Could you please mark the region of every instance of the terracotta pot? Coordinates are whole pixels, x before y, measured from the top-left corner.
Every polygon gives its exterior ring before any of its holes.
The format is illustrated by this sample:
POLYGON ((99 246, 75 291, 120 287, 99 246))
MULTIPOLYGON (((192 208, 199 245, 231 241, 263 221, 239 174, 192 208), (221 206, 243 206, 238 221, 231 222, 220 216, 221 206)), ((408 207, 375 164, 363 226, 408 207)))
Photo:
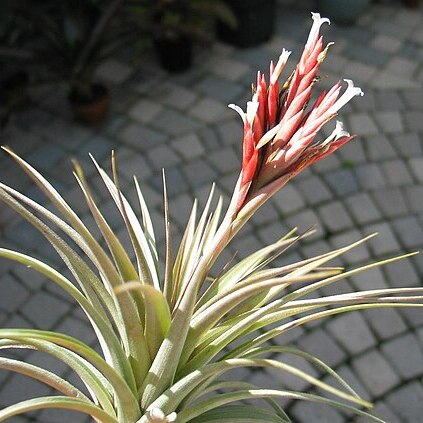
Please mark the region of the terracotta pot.
POLYGON ((95 84, 92 89, 93 95, 91 98, 82 98, 74 91, 70 91, 68 98, 71 109, 76 119, 87 124, 96 124, 102 121, 106 116, 109 109, 110 100, 110 96, 107 88, 100 84, 95 84))

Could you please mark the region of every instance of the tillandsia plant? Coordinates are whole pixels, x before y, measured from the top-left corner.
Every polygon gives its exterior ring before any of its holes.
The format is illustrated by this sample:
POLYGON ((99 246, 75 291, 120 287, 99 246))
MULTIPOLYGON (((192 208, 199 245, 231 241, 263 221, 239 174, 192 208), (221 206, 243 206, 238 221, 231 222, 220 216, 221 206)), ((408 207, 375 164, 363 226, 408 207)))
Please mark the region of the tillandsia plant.
POLYGON ((260 71, 246 113, 234 105, 244 121, 243 160, 239 178, 226 213, 220 219, 223 206, 221 197, 213 208, 213 189, 202 213, 197 217, 197 206, 195 202, 178 250, 173 254, 166 186, 164 190, 164 213, 166 233, 165 268, 161 274, 152 222, 138 182, 134 179, 141 215, 140 219, 121 191, 114 157, 111 177, 94 161, 96 167, 126 225, 135 258, 123 246, 98 208, 82 169, 75 163, 75 176, 105 242, 104 247, 49 182, 29 164, 9 149, 5 148, 58 210, 57 214, 5 184, 0 185, 0 198, 35 227, 50 242, 72 274, 74 281, 44 262, 23 253, 0 248, 0 256, 14 260, 37 271, 71 295, 84 311, 97 336, 101 353, 82 342, 62 333, 21 329, 0 329, 0 348, 28 348, 47 353, 64 362, 76 372, 87 388, 83 391, 52 372, 24 361, 2 358, 0 366, 39 380, 58 391, 59 395, 26 400, 0 410, 0 422, 21 413, 44 408, 60 408, 81 411, 100 423, 195 422, 291 422, 277 399, 300 399, 333 406, 365 416, 374 421, 383 421, 364 410, 371 408, 336 372, 317 358, 296 348, 269 344, 272 339, 302 325, 324 317, 355 310, 381 307, 418 306, 422 304, 421 288, 384 289, 311 298, 309 294, 362 270, 398 259, 394 258, 349 270, 328 266, 328 262, 364 242, 367 238, 319 256, 280 267, 268 267, 274 260, 302 237, 293 230, 272 245, 263 248, 236 264, 227 266, 214 277, 211 268, 225 247, 258 208, 290 179, 306 167, 334 151, 352 138, 338 122, 332 134, 321 142, 316 140, 318 130, 335 116, 341 107, 361 91, 350 82, 343 94, 339 83, 323 94, 308 108, 312 88, 318 80, 318 68, 328 52, 318 31, 326 20, 313 13, 313 25, 299 63, 285 84, 280 86, 278 80, 290 53, 283 51, 276 65, 271 64, 269 80, 260 71), (318 389, 319 394, 259 387, 245 381, 234 381, 227 378, 227 372, 241 367, 269 368, 301 378, 318 389), (293 366, 272 358, 274 354, 300 356, 333 377, 335 385, 330 385, 293 366), (256 399, 264 399, 265 403, 245 403, 256 399))

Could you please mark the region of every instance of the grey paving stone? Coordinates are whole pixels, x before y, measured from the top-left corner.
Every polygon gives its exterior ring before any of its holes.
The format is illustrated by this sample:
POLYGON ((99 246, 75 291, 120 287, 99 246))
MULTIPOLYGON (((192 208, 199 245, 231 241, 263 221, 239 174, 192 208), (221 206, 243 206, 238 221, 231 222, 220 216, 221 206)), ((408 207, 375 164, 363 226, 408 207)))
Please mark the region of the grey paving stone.
POLYGON ((177 164, 181 161, 180 157, 165 145, 160 145, 152 149, 151 148, 147 154, 149 163, 157 170, 164 168, 166 169, 171 167, 177 164))
POLYGON ((420 279, 418 274, 410 259, 405 259, 390 263, 383 267, 386 274, 389 284, 393 287, 399 287, 416 286, 420 284, 420 279))
POLYGON ((85 414, 80 413, 72 411, 60 409, 47 409, 49 410, 44 410, 40 413, 39 417, 40 421, 47 423, 56 423, 60 421, 62 423, 87 423, 87 418, 85 414))
POLYGON ((402 244, 407 248, 417 248, 422 245, 423 233, 423 229, 420 222, 416 218, 412 216, 409 216, 396 219, 392 223, 393 228, 396 233, 398 238, 402 244))
POLYGON ((397 52, 400 48, 402 44, 402 41, 395 37, 383 34, 377 34, 375 37, 371 42, 372 47, 385 51, 389 53, 393 53, 397 52))
POLYGON ((353 359, 352 364, 354 370, 363 384, 374 397, 377 397, 386 393, 400 383, 400 380, 395 371, 383 356, 377 350, 373 350, 353 359))
POLYGON ((329 322, 326 327, 335 338, 346 350, 351 352, 353 355, 375 346, 376 345, 376 341, 373 335, 369 329, 365 320, 359 313, 353 312, 336 317, 329 322))
POLYGON ((404 129, 400 113, 396 111, 382 111, 380 112, 376 112, 374 116, 376 121, 385 133, 401 133, 404 129))
POLYGON ((61 319, 68 313, 70 306, 68 303, 44 292, 40 291, 34 294, 21 310, 24 315, 38 328, 45 330, 51 329, 61 319), (48 304, 48 313, 45 313, 45 305, 48 304))
POLYGON ((423 112, 417 111, 408 111, 404 113, 404 127, 410 131, 417 131, 421 132, 423 129, 423 112))
POLYGON ((18 374, 14 374, 7 382, 3 388, 2 386, 2 394, 0 398, 2 408, 9 405, 31 398, 35 396, 45 396, 50 394, 51 389, 44 384, 33 379, 22 376, 18 374))
MULTIPOLYGON (((268 202, 261 206, 257 213, 253 216, 251 221, 256 228, 260 228, 264 224, 271 222, 277 221, 279 219, 279 215, 278 211, 272 203, 268 202)), ((282 237, 282 225, 279 225, 280 229, 279 233, 282 237)))
POLYGON ((345 201, 348 210, 356 221, 360 224, 363 224, 378 220, 381 218, 381 214, 373 201, 370 196, 366 193, 359 193, 347 197, 345 201))
POLYGON ((354 172, 350 169, 339 169, 334 171, 329 172, 324 175, 325 180, 335 193, 336 195, 341 196, 345 196, 358 191, 358 185, 357 178, 354 172))
POLYGON ((8 313, 12 313, 19 309, 19 308, 26 300, 30 294, 29 290, 25 286, 24 284, 10 274, 5 274, 0 277, 0 285, 2 292, 0 299, 0 309, 8 313))
POLYGON ((216 170, 221 174, 225 174, 230 172, 239 169, 241 165, 239 156, 234 152, 232 148, 224 148, 216 151, 208 155, 208 159, 216 170))
POLYGON ((118 61, 115 59, 109 59, 101 64, 96 71, 96 75, 100 78, 112 83, 117 84, 121 84, 129 77, 133 70, 128 66, 120 61, 118 61))
POLYGON ((305 351, 316 356, 332 367, 336 366, 343 362, 346 356, 345 352, 339 347, 332 337, 327 334, 327 332, 321 329, 317 329, 300 338, 298 345, 305 351))
POLYGON ((406 380, 420 376, 423 374, 423 354, 419 343, 413 334, 404 334, 383 344, 381 348, 384 355, 389 361, 392 366, 403 379, 406 380))
MULTIPOLYGON (((374 407, 372 410, 372 414, 388 422, 393 423, 403 423, 398 420, 398 416, 394 414, 393 410, 387 406, 384 402, 379 401, 374 403, 374 407)), ((352 421, 355 423, 368 423, 370 418, 365 417, 358 417, 352 421)))
POLYGON ((375 123, 369 115, 362 113, 357 113, 349 116, 349 120, 351 129, 351 132, 357 134, 358 136, 365 135, 374 135, 379 132, 377 127, 375 123))
POLYGON ((295 184, 287 184, 283 189, 274 196, 273 196, 271 200, 280 211, 284 214, 288 214, 296 211, 302 208, 305 204, 303 199, 294 185, 295 184))
MULTIPOLYGON (((291 228, 298 227, 301 232, 305 231, 314 227, 318 224, 319 220, 318 216, 311 210, 303 210, 303 211, 296 213, 292 215, 286 219, 286 224, 291 228)), ((302 242, 308 242, 317 238, 320 238, 326 234, 323 228, 319 227, 317 232, 306 239, 302 242)))
POLYGON ((371 234, 372 233, 377 233, 379 234, 367 242, 368 244, 376 256, 382 256, 382 255, 395 252, 399 250, 399 244, 388 223, 379 223, 375 224, 369 225, 365 227, 365 233, 371 234))
POLYGON ((386 70, 391 73, 406 77, 412 79, 412 77, 417 68, 417 63, 407 59, 395 56, 389 60, 386 66, 386 70))
POLYGON ((320 216, 322 221, 325 225, 329 231, 334 232, 342 230, 351 227, 353 223, 347 211, 341 202, 332 202, 328 204, 320 207, 319 206, 318 212, 320 216))
POLYGON ((358 181, 360 185, 363 189, 368 190, 378 189, 385 186, 386 182, 382 173, 378 165, 370 162, 369 164, 365 164, 355 167, 355 171, 358 181))
POLYGON ((405 196, 411 213, 420 213, 423 209, 423 186, 417 185, 412 185, 414 186, 406 187, 405 190, 405 196))
POLYGON ((292 409, 292 415, 299 421, 303 422, 312 421, 316 423, 325 423, 330 422, 337 423, 341 423, 345 422, 344 417, 337 411, 333 408, 323 406, 306 402, 307 401, 296 402, 292 409))
MULTIPOLYGON (((353 264, 358 263, 369 260, 370 254, 368 248, 366 244, 361 244, 341 255, 340 259, 349 264, 353 264)), ((335 248, 341 248, 353 243, 363 238, 359 231, 355 229, 352 229, 347 231, 343 232, 331 237, 329 240, 331 244, 335 248)))
POLYGON ((191 185, 191 186, 196 187, 200 186, 206 183, 210 184, 216 180, 216 173, 206 161, 202 159, 196 159, 198 160, 192 161, 183 167, 183 172, 191 185))
POLYGON ((209 65, 209 69, 212 73, 224 78, 232 80, 237 80, 243 76, 250 71, 250 67, 244 63, 240 61, 234 60, 228 57, 212 56, 209 65), (230 72, 227 70, 230 69, 230 72))
POLYGON ((130 123, 122 128, 122 129, 118 134, 118 139, 127 144, 138 149, 142 149, 150 146, 158 144, 167 139, 166 135, 162 133, 142 126, 134 123, 130 123))
POLYGON ((396 158, 398 153, 395 150, 391 145, 388 137, 384 134, 379 134, 375 136, 370 136, 366 137, 365 145, 368 156, 370 160, 378 162, 382 160, 387 159, 396 158))
POLYGON ((410 382, 387 396, 386 402, 395 412, 402 420, 407 423, 418 422, 421 418, 423 411, 423 389, 420 383, 416 382, 410 382))
POLYGON ((207 123, 215 122, 220 120, 226 116, 228 112, 227 106, 221 102, 212 98, 203 98, 197 102, 194 106, 189 109, 189 114, 207 123))
POLYGON ((409 163, 412 171, 414 175, 418 182, 422 183, 423 181, 423 158, 420 158, 417 157, 410 159, 409 163))
POLYGON ((420 89, 417 89, 413 90, 403 91, 402 96, 406 105, 411 109, 416 110, 420 110, 423 108, 421 100, 422 90, 420 89))
POLYGON ((414 157, 421 156, 423 151, 420 141, 419 136, 415 133, 404 132, 404 133, 392 136, 392 139, 397 151, 397 154, 401 157, 414 157))
POLYGON ((199 129, 200 123, 195 119, 187 116, 179 112, 171 110, 165 110, 156 117, 151 123, 152 126, 172 136, 175 136, 184 134, 189 133, 196 129, 199 129))
POLYGON ((144 156, 131 154, 133 155, 124 156, 120 158, 119 163, 121 163, 118 170, 120 174, 126 178, 127 180, 132 182, 134 176, 136 176, 141 184, 145 181, 151 176, 152 170, 149 163, 144 156))
POLYGON ((295 184, 302 195, 303 199, 309 204, 314 205, 325 201, 331 199, 332 196, 326 185, 323 183, 321 179, 315 176, 303 179, 295 184))
POLYGON ((151 121, 157 117, 163 108, 161 105, 154 101, 147 99, 141 99, 136 102, 134 106, 128 111, 129 116, 136 121, 145 124, 151 121))
POLYGON ((205 150, 200 140, 196 134, 192 133, 178 138, 173 141, 171 145, 184 159, 191 159, 196 158, 202 155, 205 151, 205 150))
POLYGON ((367 310, 363 312, 369 324, 376 334, 378 338, 383 340, 391 338, 404 332, 408 329, 404 322, 399 313, 395 309, 383 308, 379 308, 381 309, 367 310))
POLYGON ((407 203, 406 205, 405 199, 401 190, 397 188, 382 188, 372 192, 372 196, 385 218, 389 218, 402 216, 408 213, 407 203))
POLYGON ((204 78, 193 87, 199 92, 217 100, 225 102, 230 102, 236 100, 240 96, 244 89, 242 85, 214 75, 211 75, 204 78))
POLYGON ((400 186, 410 184, 414 181, 407 167, 402 160, 398 159, 386 161, 382 163, 382 169, 385 175, 387 181, 390 186, 400 186))
POLYGON ((153 93, 157 97, 160 102, 164 104, 175 108, 184 110, 190 106, 195 102, 197 98, 197 94, 191 90, 181 85, 175 84, 171 82, 166 82, 161 84, 157 87, 153 93))

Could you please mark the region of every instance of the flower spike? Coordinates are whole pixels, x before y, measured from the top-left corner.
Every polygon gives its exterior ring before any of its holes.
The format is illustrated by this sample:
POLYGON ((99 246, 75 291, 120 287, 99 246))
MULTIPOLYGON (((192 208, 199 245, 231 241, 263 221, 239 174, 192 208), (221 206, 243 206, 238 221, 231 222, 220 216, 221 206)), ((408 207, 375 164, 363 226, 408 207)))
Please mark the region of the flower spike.
POLYGON ((238 211, 258 192, 264 190, 271 184, 274 193, 274 182, 280 180, 281 186, 307 166, 325 157, 353 138, 344 128, 339 121, 332 134, 322 141, 314 141, 322 127, 337 115, 339 110, 354 97, 363 94, 362 90, 354 85, 351 80, 345 79, 347 86, 343 94, 341 82, 336 83, 328 92, 324 92, 309 106, 314 85, 319 80, 318 73, 320 65, 325 58, 329 47, 334 43, 329 43, 324 47, 323 38, 320 33, 321 26, 325 23, 330 23, 329 19, 321 17, 319 13, 312 13, 313 24, 299 62, 294 72, 280 89, 279 78, 292 52, 283 49, 275 66, 271 61, 268 86, 263 73, 258 72, 256 85, 253 89, 252 101, 248 102, 246 112, 234 105, 228 105, 239 113, 244 122, 243 156, 240 181, 234 193, 238 211))

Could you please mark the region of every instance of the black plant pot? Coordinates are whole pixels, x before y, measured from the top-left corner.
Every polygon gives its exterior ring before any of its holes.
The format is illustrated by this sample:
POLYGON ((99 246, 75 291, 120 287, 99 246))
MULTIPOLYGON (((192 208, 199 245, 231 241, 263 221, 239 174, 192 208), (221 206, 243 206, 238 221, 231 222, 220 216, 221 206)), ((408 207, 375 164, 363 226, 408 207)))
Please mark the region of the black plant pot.
POLYGON ((237 20, 237 24, 236 28, 232 28, 221 22, 217 22, 217 35, 219 39, 229 44, 242 48, 256 46, 269 40, 273 34, 275 25, 276 11, 276 0, 225 0, 228 6, 233 12, 237 20))
POLYGON ((158 57, 160 63, 163 68, 168 71, 174 73, 184 72, 190 68, 192 64, 193 48, 193 43, 191 39, 184 37, 178 37, 180 36, 172 38, 156 38, 154 42, 155 47, 158 57))

